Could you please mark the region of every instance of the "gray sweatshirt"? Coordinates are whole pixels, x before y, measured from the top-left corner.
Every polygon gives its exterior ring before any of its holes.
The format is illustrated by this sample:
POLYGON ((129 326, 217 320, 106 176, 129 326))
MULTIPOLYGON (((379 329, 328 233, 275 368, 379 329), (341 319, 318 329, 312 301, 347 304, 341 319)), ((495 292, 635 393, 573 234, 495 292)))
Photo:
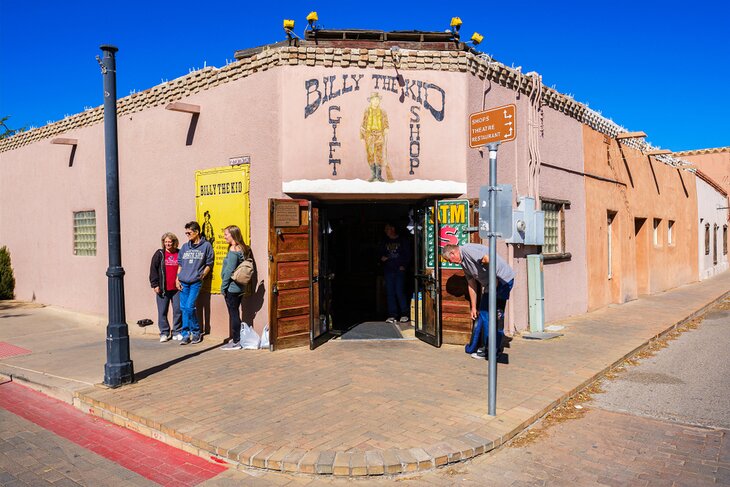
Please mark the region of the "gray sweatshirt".
POLYGON ((206 239, 201 237, 198 243, 194 245, 189 241, 183 244, 178 255, 178 262, 180 270, 178 277, 181 283, 191 284, 200 281, 204 269, 207 265, 212 268, 214 261, 214 252, 211 245, 206 239))

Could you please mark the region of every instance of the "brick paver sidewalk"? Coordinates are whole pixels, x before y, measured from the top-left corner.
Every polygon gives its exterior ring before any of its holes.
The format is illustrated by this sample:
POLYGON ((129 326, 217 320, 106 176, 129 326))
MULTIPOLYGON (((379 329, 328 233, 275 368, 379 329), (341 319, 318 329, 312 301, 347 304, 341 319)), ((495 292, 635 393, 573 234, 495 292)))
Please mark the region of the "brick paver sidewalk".
POLYGON ((141 371, 138 383, 111 391, 98 387, 77 391, 76 404, 85 410, 202 456, 218 455, 237 465, 283 471, 343 475, 392 474, 422 470, 472 457, 502 444, 611 366, 658 335, 724 296, 730 289, 730 272, 716 278, 564 321, 564 337, 548 341, 513 340, 508 350, 510 365, 499 365, 497 417, 487 416, 487 361, 472 360, 461 347, 445 346, 438 350, 418 341, 390 342, 360 342, 332 341, 314 350, 222 352, 205 342, 194 349, 203 352, 192 356, 190 347, 181 347, 180 359, 159 364, 151 374, 141 371))

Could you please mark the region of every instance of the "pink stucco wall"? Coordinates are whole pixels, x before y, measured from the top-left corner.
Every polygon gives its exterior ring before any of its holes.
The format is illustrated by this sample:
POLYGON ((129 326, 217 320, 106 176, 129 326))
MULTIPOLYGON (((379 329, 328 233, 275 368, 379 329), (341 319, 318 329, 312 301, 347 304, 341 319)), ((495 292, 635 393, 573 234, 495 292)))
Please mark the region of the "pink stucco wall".
MULTIPOLYGON (((202 106, 192 146, 185 145, 191 116, 159 107, 119 118, 119 151, 122 240, 122 262, 126 272, 125 283, 127 322, 131 324, 142 318, 156 319, 155 302, 148 283, 149 261, 164 231, 173 231, 183 240, 183 224, 195 218, 195 170, 226 166, 230 157, 251 154, 251 204, 252 248, 258 263, 260 279, 265 279, 267 272, 268 219, 267 198, 281 196, 279 121, 280 102, 276 95, 280 72, 268 71, 219 86, 215 90, 203 91, 180 101, 202 106)), ((0 155, 0 191, 4 200, 17 203, 0 207, 0 241, 10 249, 17 278, 16 292, 18 299, 31 299, 72 309, 101 314, 106 313, 106 271, 107 264, 106 214, 103 124, 99 124, 62 134, 79 140, 73 167, 68 167, 70 147, 50 144, 49 138, 0 155), (72 211, 96 209, 97 221, 97 257, 73 256, 72 211)), ((211 298, 211 330, 214 335, 228 336, 227 315, 223 298, 217 294, 211 298)), ((268 321, 268 309, 265 302, 250 304, 249 309, 260 308, 253 323, 260 332, 268 321)))
MULTIPOLYGON (((571 207, 565 211, 566 250, 572 258, 544 263, 545 304, 545 321, 550 322, 587 310, 585 246, 585 197, 583 176, 543 166, 540 177, 539 196, 569 201, 571 207)), ((512 184, 514 197, 527 196, 528 172, 527 113, 529 106, 527 97, 495 84, 471 78, 468 85, 469 96, 467 114, 507 104, 515 104, 517 108, 517 139, 500 145, 498 152, 498 184, 512 184)), ((544 106, 542 132, 539 141, 541 161, 558 167, 583 172, 582 143, 582 126, 579 122, 544 106)), ((501 256, 510 261, 518 276, 510 301, 510 309, 507 314, 516 330, 528 330, 527 254, 538 252, 535 246, 508 245, 500 241, 498 250, 501 256)), ((467 169, 468 197, 477 198, 479 194, 479 187, 488 183, 488 155, 485 150, 483 157, 477 150, 467 149, 467 169)))

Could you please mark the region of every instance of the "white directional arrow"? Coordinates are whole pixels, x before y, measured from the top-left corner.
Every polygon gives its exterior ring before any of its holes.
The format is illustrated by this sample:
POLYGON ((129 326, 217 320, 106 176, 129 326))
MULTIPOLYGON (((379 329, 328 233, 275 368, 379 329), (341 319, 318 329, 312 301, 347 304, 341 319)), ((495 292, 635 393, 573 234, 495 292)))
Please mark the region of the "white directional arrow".
POLYGON ((508 115, 508 110, 504 109, 506 110, 503 110, 504 114, 504 118, 506 119, 513 118, 513 116, 509 114, 508 115))

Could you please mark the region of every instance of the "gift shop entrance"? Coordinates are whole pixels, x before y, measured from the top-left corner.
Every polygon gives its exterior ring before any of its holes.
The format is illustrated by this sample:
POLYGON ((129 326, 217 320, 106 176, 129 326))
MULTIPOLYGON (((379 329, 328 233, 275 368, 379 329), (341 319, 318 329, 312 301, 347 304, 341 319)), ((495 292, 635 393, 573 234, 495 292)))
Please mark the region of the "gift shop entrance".
POLYGON ((397 338, 398 330, 437 347, 441 345, 440 267, 433 264, 439 233, 439 223, 432 221, 436 200, 416 201, 346 201, 328 202, 283 199, 270 201, 269 263, 271 342, 274 349, 309 345, 312 349, 330 339, 383 338, 397 338), (402 286, 401 299, 392 299, 390 305, 386 289, 402 286), (395 318, 396 323, 386 323, 387 318, 395 318), (397 272, 398 282, 391 279, 397 272))

